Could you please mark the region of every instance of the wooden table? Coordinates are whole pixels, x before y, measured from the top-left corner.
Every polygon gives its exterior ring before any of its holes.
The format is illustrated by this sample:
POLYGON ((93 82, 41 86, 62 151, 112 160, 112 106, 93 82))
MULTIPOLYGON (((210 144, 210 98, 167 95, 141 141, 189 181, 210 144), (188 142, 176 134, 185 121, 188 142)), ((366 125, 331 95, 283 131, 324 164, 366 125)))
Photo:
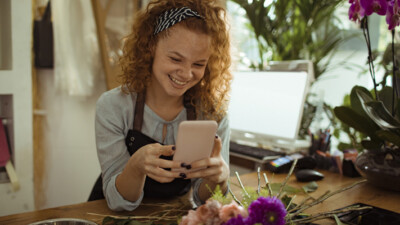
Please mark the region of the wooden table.
MULTIPOLYGON (((155 210, 151 207, 147 206, 142 206, 131 212, 114 212, 108 209, 106 202, 103 200, 96 201, 64 206, 42 210, 5 216, 0 217, 0 224, 27 224, 43 220, 57 218, 77 218, 89 220, 101 224, 105 214, 106 215, 124 216, 129 215, 147 215, 155 210)), ((351 189, 330 198, 320 204, 309 209, 307 212, 314 213, 335 209, 359 202, 376 206, 385 209, 400 213, 400 192, 382 190, 367 183, 363 183, 351 189)), ((323 180, 316 182, 319 186, 318 190, 310 195, 317 197, 329 190, 334 191, 350 185, 355 182, 359 181, 363 178, 352 178, 344 177, 338 174, 325 171, 321 171, 326 176, 323 180)), ((257 173, 252 173, 239 176, 246 187, 257 187, 258 182, 257 173)), ((270 182, 282 182, 286 176, 285 174, 273 174, 266 172, 270 182)), ((236 184, 238 183, 236 177, 231 177, 231 188, 237 197, 240 195, 240 187, 236 184)), ((295 187, 300 187, 305 184, 297 182, 293 174, 289 180, 288 184, 295 187)), ((174 200, 174 203, 187 203, 187 195, 183 198, 174 200)), ((333 222, 325 221, 320 224, 336 224, 333 222)), ((297 196, 296 199, 301 200, 302 196, 297 196)), ((264 184, 264 180, 261 175, 262 184, 264 184)), ((148 200, 148 202, 152 202, 156 200, 148 200)))

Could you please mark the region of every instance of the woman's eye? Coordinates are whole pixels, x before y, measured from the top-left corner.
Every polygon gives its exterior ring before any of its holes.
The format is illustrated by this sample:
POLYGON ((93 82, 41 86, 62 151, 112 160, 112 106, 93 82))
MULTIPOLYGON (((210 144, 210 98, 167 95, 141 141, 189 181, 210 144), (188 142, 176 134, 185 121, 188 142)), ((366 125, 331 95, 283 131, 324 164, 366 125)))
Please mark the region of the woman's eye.
POLYGON ((177 58, 171 57, 170 57, 173 61, 180 62, 181 60, 177 58))
POLYGON ((205 65, 203 64, 197 63, 193 64, 198 67, 203 67, 205 65))

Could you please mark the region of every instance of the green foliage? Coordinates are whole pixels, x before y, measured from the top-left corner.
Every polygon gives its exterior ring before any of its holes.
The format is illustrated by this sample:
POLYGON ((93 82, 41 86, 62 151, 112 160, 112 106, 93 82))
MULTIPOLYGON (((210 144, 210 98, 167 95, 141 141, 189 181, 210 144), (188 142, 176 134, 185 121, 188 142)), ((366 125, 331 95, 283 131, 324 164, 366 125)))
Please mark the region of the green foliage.
MULTIPOLYGON (((287 207, 292 200, 290 196, 301 195, 315 191, 319 186, 314 182, 310 182, 300 188, 296 188, 292 186, 286 184, 283 188, 284 194, 280 199, 285 206, 287 207)), ((247 209, 250 204, 261 196, 268 197, 269 195, 268 187, 264 186, 260 188, 260 193, 257 193, 257 190, 255 188, 247 187, 244 188, 241 193, 241 203, 243 207, 247 209)), ((211 198, 216 200, 223 204, 229 204, 233 199, 229 196, 222 196, 222 192, 214 191, 211 198)), ((279 193, 282 183, 270 183, 270 187, 272 191, 272 195, 275 196, 279 193)))
POLYGON ((304 190, 304 192, 309 193, 316 191, 318 188, 318 184, 314 181, 307 183, 306 185, 301 188, 304 190))
POLYGON ((334 111, 337 118, 346 125, 363 134, 368 138, 361 141, 362 148, 357 148, 360 150, 364 149, 377 150, 381 149, 384 145, 388 143, 391 145, 400 146, 400 130, 399 113, 398 109, 393 116, 388 109, 392 109, 397 108, 399 102, 394 102, 395 106, 393 108, 392 94, 393 92, 392 87, 387 86, 378 92, 379 100, 375 100, 374 96, 370 93, 375 93, 369 91, 363 87, 359 86, 354 86, 350 95, 351 102, 350 106, 343 106, 335 107, 334 111))
POLYGON ((232 197, 230 195, 226 196, 223 193, 219 185, 217 185, 214 191, 211 191, 207 184, 207 187, 212 194, 211 200, 212 199, 213 199, 221 203, 222 204, 228 204, 232 201, 232 197))
MULTIPOLYGON (((285 185, 283 189, 284 192, 289 195, 303 194, 305 193, 303 189, 301 188, 296 188, 289 185, 285 185)), ((282 184, 280 183, 272 183, 270 184, 272 191, 273 195, 274 195, 278 194, 282 184)))
POLYGON ((259 56, 259 60, 258 65, 253 66, 261 70, 264 69, 265 62, 270 61, 294 60, 303 59, 311 60, 314 65, 314 70, 316 79, 327 70, 331 57, 335 53, 338 46, 345 40, 336 24, 341 22, 335 18, 334 13, 337 6, 344 1, 340 0, 273 0, 268 6, 265 0, 255 0, 251 1, 245 0, 230 0, 241 6, 245 11, 255 35, 258 44, 259 56))
MULTIPOLYGON (((301 59, 313 61, 315 81, 325 72, 336 65, 332 65, 331 60, 340 45, 345 41, 356 36, 354 35, 346 35, 336 26, 342 22, 333 15, 336 8, 345 1, 341 0, 274 0, 270 1, 262 0, 231 0, 245 10, 248 19, 250 24, 248 27, 253 31, 258 46, 259 60, 256 65, 250 66, 254 69, 265 70, 266 62, 271 61, 297 60, 301 59)), ((315 116, 316 110, 316 106, 306 100, 301 125, 299 132, 299 138, 305 138, 308 134, 308 130, 315 116)), ((337 65, 345 64, 344 60, 337 65)), ((331 119, 333 124, 333 116, 331 119)))

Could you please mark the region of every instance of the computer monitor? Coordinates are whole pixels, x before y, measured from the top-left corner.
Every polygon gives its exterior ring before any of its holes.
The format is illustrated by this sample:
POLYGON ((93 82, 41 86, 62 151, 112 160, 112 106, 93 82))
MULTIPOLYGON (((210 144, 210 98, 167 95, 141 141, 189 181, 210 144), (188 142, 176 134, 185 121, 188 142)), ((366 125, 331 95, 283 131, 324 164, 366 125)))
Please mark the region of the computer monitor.
POLYGON ((239 143, 266 147, 287 152, 288 153, 295 151, 300 148, 309 146, 309 142, 297 141, 304 105, 310 84, 313 78, 312 67, 308 61, 296 62, 292 63, 305 64, 308 66, 300 66, 290 67, 290 63, 285 66, 275 66, 279 70, 259 71, 255 72, 247 71, 233 72, 233 81, 231 87, 231 94, 228 112, 231 130, 231 140, 239 143))

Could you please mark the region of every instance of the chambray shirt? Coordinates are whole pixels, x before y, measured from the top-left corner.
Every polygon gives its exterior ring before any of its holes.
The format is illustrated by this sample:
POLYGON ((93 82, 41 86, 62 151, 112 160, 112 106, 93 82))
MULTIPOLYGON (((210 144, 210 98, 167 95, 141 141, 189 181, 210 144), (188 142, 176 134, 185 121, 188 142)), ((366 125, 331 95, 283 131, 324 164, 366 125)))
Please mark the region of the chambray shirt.
MULTIPOLYGON (((102 94, 98 100, 96 106, 95 129, 97 153, 101 168, 103 181, 103 192, 109 208, 116 211, 125 210, 131 211, 139 206, 143 198, 143 190, 140 197, 137 201, 133 202, 124 199, 118 191, 115 184, 116 178, 123 170, 130 157, 125 144, 125 138, 129 129, 133 129, 134 109, 136 102, 136 93, 126 94, 122 92, 120 86, 102 94), (134 97, 132 102, 131 94, 134 97)), ((142 129, 142 133, 161 143, 168 145, 174 145, 176 138, 179 123, 187 119, 186 112, 184 108, 173 121, 165 121, 155 113, 145 104, 144 111, 142 129), (166 139, 162 140, 163 124, 167 124, 167 130, 166 139)), ((221 153, 225 161, 229 166, 229 139, 230 131, 228 119, 225 117, 220 121, 217 133, 222 141, 222 148, 221 153)), ((197 206, 201 204, 198 194, 198 189, 203 179, 192 179, 193 199, 197 206)), ((200 114, 198 119, 203 119, 200 114)))

